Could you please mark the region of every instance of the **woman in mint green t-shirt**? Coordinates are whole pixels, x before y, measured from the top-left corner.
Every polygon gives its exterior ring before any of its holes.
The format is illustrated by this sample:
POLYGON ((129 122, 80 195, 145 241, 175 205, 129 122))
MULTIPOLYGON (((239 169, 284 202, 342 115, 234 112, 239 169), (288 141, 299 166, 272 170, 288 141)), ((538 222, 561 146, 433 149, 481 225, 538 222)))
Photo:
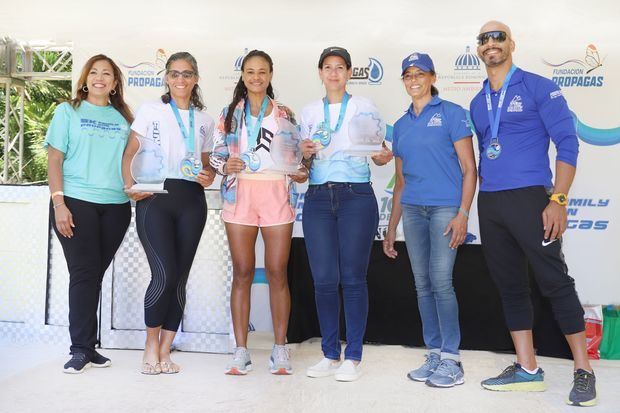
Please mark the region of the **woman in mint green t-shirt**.
POLYGON ((62 246, 70 275, 69 286, 69 327, 72 357, 64 366, 64 373, 82 373, 86 367, 108 367, 111 361, 94 350, 97 337, 97 309, 103 276, 122 241, 131 219, 130 203, 124 191, 121 170, 121 161, 133 117, 123 98, 123 81, 121 71, 111 59, 104 55, 95 55, 87 61, 78 80, 75 98, 58 106, 48 130, 45 142, 48 152, 48 168, 49 188, 51 193, 50 214, 54 230, 62 246))

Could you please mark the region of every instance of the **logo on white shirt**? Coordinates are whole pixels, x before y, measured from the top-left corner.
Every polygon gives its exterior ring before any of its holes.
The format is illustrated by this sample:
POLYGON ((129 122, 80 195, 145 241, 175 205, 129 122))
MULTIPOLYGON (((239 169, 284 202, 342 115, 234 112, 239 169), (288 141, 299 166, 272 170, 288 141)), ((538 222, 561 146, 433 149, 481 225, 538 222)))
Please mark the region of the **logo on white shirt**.
POLYGON ((507 109, 507 112, 523 112, 523 103, 520 95, 515 95, 511 101, 507 109))
POLYGON ((257 144, 255 150, 257 151, 262 148, 263 149, 268 152, 270 152, 270 147, 274 134, 270 131, 262 127, 257 138, 257 144))
POLYGON ((438 127, 442 126, 442 120, 441 113, 435 113, 431 118, 427 124, 427 127, 438 127))
POLYGON ((159 145, 161 145, 160 134, 160 126, 159 121, 153 121, 152 124, 152 137, 155 142, 159 145))

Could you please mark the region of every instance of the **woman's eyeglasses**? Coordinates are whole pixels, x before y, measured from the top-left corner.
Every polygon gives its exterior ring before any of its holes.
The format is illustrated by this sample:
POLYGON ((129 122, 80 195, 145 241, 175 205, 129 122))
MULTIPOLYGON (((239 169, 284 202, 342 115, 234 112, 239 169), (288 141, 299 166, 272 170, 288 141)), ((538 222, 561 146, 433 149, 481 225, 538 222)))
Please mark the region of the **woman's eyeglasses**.
POLYGON ((194 77, 195 76, 195 72, 191 71, 184 71, 180 72, 175 70, 169 70, 171 71, 167 71, 167 75, 171 75, 169 76, 174 79, 180 78, 178 77, 181 76, 185 79, 190 79, 194 77))

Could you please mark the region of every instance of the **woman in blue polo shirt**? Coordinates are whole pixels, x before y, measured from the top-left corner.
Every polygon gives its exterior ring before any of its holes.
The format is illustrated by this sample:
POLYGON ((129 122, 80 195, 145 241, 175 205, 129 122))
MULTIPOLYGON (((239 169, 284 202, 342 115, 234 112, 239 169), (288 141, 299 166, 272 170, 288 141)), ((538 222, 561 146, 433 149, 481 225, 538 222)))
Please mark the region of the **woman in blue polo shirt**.
POLYGON ((407 111, 394 125, 393 144, 396 172, 392 212, 383 246, 385 254, 391 258, 396 258, 397 252, 394 247, 397 226, 402 214, 405 239, 416 285, 418 304, 423 326, 423 337, 429 352, 423 365, 407 374, 409 378, 436 387, 450 387, 464 382, 464 373, 459 358, 460 333, 457 302, 452 283, 452 272, 458 246, 464 242, 467 232, 467 222, 476 184, 476 170, 472 142, 472 134, 464 109, 453 103, 440 99, 434 84, 436 77, 433 62, 427 54, 413 53, 402 61, 402 79, 406 91, 412 99, 412 104, 407 111))

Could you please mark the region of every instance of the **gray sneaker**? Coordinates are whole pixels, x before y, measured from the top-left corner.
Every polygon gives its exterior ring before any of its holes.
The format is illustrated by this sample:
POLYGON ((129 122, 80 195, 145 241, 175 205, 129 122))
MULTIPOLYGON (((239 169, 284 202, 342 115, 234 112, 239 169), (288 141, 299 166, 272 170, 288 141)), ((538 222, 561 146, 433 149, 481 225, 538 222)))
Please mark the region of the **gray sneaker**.
POLYGON ((242 347, 238 347, 234 349, 233 357, 231 361, 226 368, 226 375, 245 375, 252 370, 252 365, 249 352, 246 348, 242 347))
POLYGON ((270 373, 277 375, 288 375, 292 374, 292 368, 290 363, 289 350, 283 345, 274 345, 271 356, 269 362, 269 369, 270 373))
POLYGON ((434 373, 435 369, 439 366, 440 362, 440 356, 435 353, 430 353, 425 356, 426 360, 422 366, 417 369, 410 371, 407 376, 411 380, 424 382, 434 373))
POLYGON ((579 369, 574 372, 574 377, 573 386, 569 396, 568 404, 575 406, 593 406, 597 404, 596 383, 596 379, 594 374, 582 369, 579 369))
POLYGON ((426 380, 426 385, 433 387, 440 387, 444 388, 451 387, 465 383, 464 382, 464 371, 461 363, 450 359, 443 359, 433 374, 426 380))

